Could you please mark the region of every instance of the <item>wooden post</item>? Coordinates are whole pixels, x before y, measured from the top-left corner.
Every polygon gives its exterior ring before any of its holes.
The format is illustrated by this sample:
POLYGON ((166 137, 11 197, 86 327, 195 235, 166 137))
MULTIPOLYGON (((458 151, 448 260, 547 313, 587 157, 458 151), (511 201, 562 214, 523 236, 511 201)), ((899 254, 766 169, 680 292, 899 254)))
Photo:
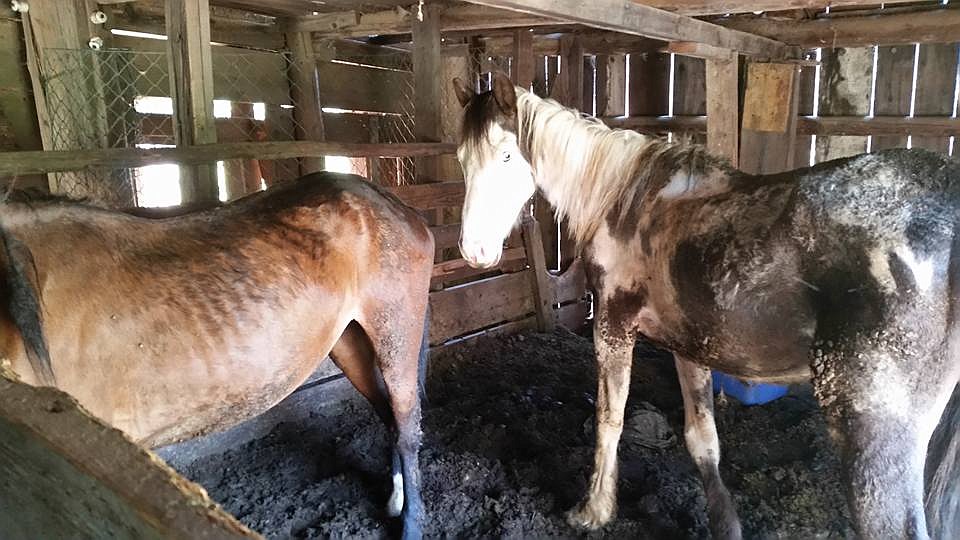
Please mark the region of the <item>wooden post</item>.
POLYGON ((555 91, 555 98, 563 104, 580 110, 584 108, 583 82, 584 76, 584 68, 583 64, 584 50, 579 37, 567 34, 561 38, 560 49, 561 64, 560 71, 560 80, 555 91))
POLYGON ((531 284, 534 294, 537 324, 539 330, 546 332, 552 331, 556 324, 556 316, 553 306, 554 300, 551 296, 549 279, 540 231, 540 226, 535 219, 523 219, 522 228, 524 246, 531 276, 531 284))
MULTIPOLYGON (((442 69, 441 60, 441 39, 440 26, 441 6, 431 2, 420 6, 420 13, 414 17, 412 32, 413 40, 413 60, 415 99, 414 135, 419 142, 439 142, 442 136, 442 124, 440 116, 441 106, 441 82, 439 75, 442 69)), ((438 162, 434 157, 417 159, 416 172, 419 181, 438 181, 439 171, 438 162)))
MULTIPOLYGON (((37 120, 37 112, 28 71, 22 60, 25 54, 25 47, 21 37, 20 22, 12 18, 0 20, 0 49, 7 53, 0 55, 0 114, 5 118, 12 133, 14 150, 43 150, 43 144, 37 120)), ((49 191, 49 182, 46 175, 32 175, 17 178, 17 188, 34 188, 49 191)))
POLYGON ((738 167, 739 147, 738 141, 739 125, 739 115, 738 56, 736 52, 729 50, 727 58, 707 58, 706 63, 707 125, 707 145, 710 152, 730 160, 732 166, 738 167))
MULTIPOLYGON (((291 55, 288 77, 291 85, 291 95, 294 105, 295 136, 297 140, 320 141, 325 140, 325 130, 322 116, 321 99, 319 92, 317 61, 309 32, 292 32, 286 34, 286 43, 291 55)), ((300 173, 305 174, 324 170, 324 157, 300 159, 300 173)))
MULTIPOLYGON (((705 59, 679 55, 674 56, 674 90, 673 113, 677 116, 699 116, 706 115, 706 94, 705 59)), ((705 132, 687 132, 680 135, 699 144, 706 144, 705 132)))
POLYGON ((534 58, 533 51, 533 34, 527 29, 519 29, 514 31, 513 38, 513 48, 512 79, 516 85, 529 90, 532 87, 535 74, 534 58))
POLYGON ((749 63, 745 95, 741 138, 740 169, 751 174, 769 174, 794 169, 794 162, 797 124, 798 92, 798 67, 794 64, 772 63, 749 63))
POLYGON ((597 55, 597 116, 624 116, 626 103, 626 56, 622 54, 597 55))
MULTIPOLYGON (((213 82, 209 6, 208 0, 167 0, 166 5, 166 21, 168 56, 171 91, 174 105, 174 128, 176 145, 181 146, 216 143, 216 130, 213 113, 213 82)), ((219 200, 217 176, 214 166, 210 164, 193 167, 180 167, 182 203, 213 201, 219 200)))

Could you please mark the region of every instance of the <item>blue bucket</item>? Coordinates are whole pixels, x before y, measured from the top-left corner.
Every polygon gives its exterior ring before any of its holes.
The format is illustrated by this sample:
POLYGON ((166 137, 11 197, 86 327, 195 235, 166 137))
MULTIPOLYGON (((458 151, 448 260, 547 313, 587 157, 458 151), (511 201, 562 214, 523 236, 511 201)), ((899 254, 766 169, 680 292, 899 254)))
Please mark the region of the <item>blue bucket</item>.
POLYGON ((775 400, 787 394, 789 388, 784 385, 748 382, 715 370, 713 370, 713 389, 716 394, 722 390, 727 395, 732 396, 745 405, 755 405, 764 404, 775 400))

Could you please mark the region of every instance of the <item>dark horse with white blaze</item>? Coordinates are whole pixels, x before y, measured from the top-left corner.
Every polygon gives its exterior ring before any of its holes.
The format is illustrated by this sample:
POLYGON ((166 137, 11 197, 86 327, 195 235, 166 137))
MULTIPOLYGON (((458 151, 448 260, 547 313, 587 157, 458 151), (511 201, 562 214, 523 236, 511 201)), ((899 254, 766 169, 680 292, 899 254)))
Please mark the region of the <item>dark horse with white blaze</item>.
POLYGON ((595 462, 586 497, 567 516, 571 524, 591 529, 607 524, 616 511, 617 457, 635 340, 640 334, 674 353, 684 401, 687 446, 703 478, 711 528, 716 538, 740 538, 741 528, 732 499, 718 474, 719 446, 713 415, 710 368, 755 381, 780 382, 810 380, 840 451, 848 498, 857 531, 866 538, 956 537, 960 490, 960 252, 960 163, 926 151, 897 150, 853 157, 777 175, 755 176, 738 172, 696 146, 671 144, 632 132, 616 130, 514 86, 501 74, 495 75, 492 91, 478 94, 458 80, 454 85, 465 110, 459 157, 467 180, 460 251, 471 264, 484 268, 498 263, 503 241, 537 187, 567 222, 582 253, 597 304, 594 330, 599 376, 595 462), (925 462, 928 470, 925 514, 925 462))
POLYGON ((68 202, 4 203, 0 207, 1 362, 28 384, 56 386, 74 396, 87 410, 147 446, 159 446, 228 427, 268 409, 300 386, 328 353, 394 433, 393 490, 387 509, 391 515, 402 515, 404 538, 420 537, 422 517, 418 455, 420 440, 419 374, 426 348, 427 301, 434 254, 433 237, 420 216, 386 191, 355 176, 322 172, 276 186, 217 209, 164 219, 149 219, 68 202))

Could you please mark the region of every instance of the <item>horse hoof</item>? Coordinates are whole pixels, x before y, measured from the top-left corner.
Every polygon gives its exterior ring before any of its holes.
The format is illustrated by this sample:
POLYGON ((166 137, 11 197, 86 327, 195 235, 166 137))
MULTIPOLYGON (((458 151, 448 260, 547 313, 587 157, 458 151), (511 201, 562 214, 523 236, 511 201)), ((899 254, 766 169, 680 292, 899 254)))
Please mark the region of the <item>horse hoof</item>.
POLYGON ((610 521, 612 515, 612 511, 602 511, 591 505, 582 502, 566 513, 566 520, 569 525, 575 528, 587 530, 595 530, 600 528, 610 521))

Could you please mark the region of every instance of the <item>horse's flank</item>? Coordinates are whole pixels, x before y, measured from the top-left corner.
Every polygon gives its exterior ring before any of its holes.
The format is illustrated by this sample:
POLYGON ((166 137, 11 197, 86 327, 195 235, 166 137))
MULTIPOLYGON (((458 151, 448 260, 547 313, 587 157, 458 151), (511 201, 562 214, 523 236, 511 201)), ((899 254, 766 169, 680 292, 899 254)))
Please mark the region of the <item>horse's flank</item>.
MULTIPOLYGON (((168 219, 148 219, 67 203, 8 203, 0 207, 1 228, 32 254, 55 385, 75 396, 90 411, 148 445, 159 445, 231 425, 276 403, 306 378, 336 342, 350 321, 376 318, 379 303, 396 284, 391 277, 408 269, 417 281, 432 262, 432 238, 420 217, 372 185, 344 176, 326 174, 322 177, 308 177, 249 197, 227 207, 168 219)), ((34 384, 42 381, 15 330, 16 320, 4 318, 3 355, 23 379, 34 384)))

